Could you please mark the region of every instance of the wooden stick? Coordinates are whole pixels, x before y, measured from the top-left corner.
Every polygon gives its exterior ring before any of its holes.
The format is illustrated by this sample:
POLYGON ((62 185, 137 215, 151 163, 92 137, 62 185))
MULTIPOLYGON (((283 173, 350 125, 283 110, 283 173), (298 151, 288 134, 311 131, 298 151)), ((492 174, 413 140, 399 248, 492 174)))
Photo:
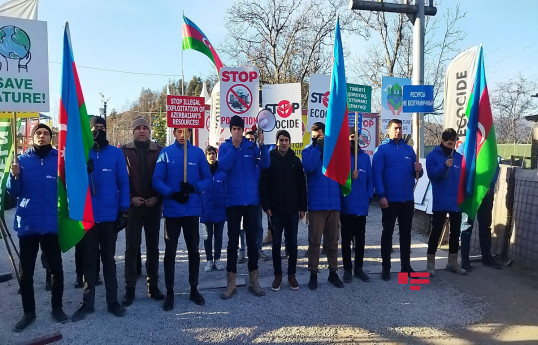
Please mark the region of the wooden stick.
POLYGON ((358 135, 359 137, 358 128, 358 112, 355 112, 354 125, 355 138, 354 139, 354 146, 355 150, 354 155, 355 157, 354 170, 357 170, 357 160, 358 142, 358 135))
POLYGON ((184 180, 183 182, 187 183, 187 128, 183 128, 184 133, 184 180))
MULTIPOLYGON (((17 147, 17 112, 13 112, 13 116, 11 126, 12 135, 13 149, 13 164, 17 164, 18 166, 17 147)), ((15 181, 16 180, 18 179, 18 175, 14 176, 15 181)))

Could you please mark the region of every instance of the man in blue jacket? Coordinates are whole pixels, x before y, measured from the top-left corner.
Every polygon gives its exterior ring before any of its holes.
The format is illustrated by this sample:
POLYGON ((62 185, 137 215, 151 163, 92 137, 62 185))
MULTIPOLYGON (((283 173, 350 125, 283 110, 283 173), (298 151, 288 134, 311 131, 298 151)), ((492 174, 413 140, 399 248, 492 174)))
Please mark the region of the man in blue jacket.
POLYGON ((339 220, 341 204, 340 203, 340 189, 339 184, 326 176, 322 173, 323 151, 324 143, 325 125, 320 122, 315 122, 311 130, 312 144, 308 145, 302 152, 302 161, 307 181, 307 191, 309 222, 308 229, 308 241, 309 245, 308 254, 308 269, 310 272, 310 279, 308 285, 309 289, 316 290, 318 286, 317 279, 319 260, 319 251, 322 234, 324 238, 324 247, 326 244, 326 249, 330 274, 329 272, 328 281, 338 288, 342 288, 343 284, 337 274, 338 266, 337 262, 338 254, 339 220))
POLYGON ((355 156, 354 133, 350 137, 351 168, 352 180, 351 193, 345 197, 341 194, 341 204, 342 208, 340 217, 342 242, 342 258, 344 269, 343 281, 350 284, 352 277, 351 243, 354 236, 356 243, 355 249, 354 272, 355 277, 360 279, 366 283, 370 280, 368 276, 363 270, 363 264, 365 245, 365 234, 366 218, 368 215, 369 203, 373 196, 373 181, 370 157, 358 145, 357 162, 357 166, 355 170, 355 156))
POLYGON ((448 213, 450 222, 449 247, 449 255, 446 270, 464 275, 467 272, 457 263, 462 213, 457 204, 457 195, 461 169, 462 155, 454 151, 457 138, 456 130, 449 128, 442 132, 442 139, 440 145, 436 146, 426 157, 426 167, 427 173, 432 185, 433 207, 432 227, 428 241, 427 260, 427 270, 432 277, 436 276, 435 269, 435 255, 446 218, 448 213))
POLYGON ((94 312, 95 290, 95 283, 99 252, 103 266, 103 274, 106 292, 106 300, 109 312, 118 317, 123 317, 126 313, 125 308, 118 303, 117 296, 117 279, 115 258, 117 233, 126 226, 130 200, 129 189, 129 180, 125 158, 122 152, 119 148, 109 145, 106 136, 106 121, 99 117, 92 117, 90 121, 95 146, 90 150, 88 164, 90 189, 95 225, 87 231, 82 240, 84 275, 83 305, 72 315, 72 321, 76 322, 84 319, 86 315, 94 312))
POLYGON ((165 218, 165 244, 164 267, 165 283, 167 291, 162 310, 169 311, 174 308, 174 289, 175 261, 179 237, 182 229, 188 253, 189 268, 190 298, 196 305, 205 305, 204 297, 197 291, 199 273, 200 257, 198 246, 199 242, 199 218, 201 214, 201 202, 200 193, 207 190, 210 185, 212 176, 203 151, 188 141, 193 129, 174 128, 173 133, 176 139, 174 143, 162 149, 157 161, 152 181, 154 189, 163 197, 163 214, 165 218), (184 162, 185 152, 184 145, 187 141, 187 160, 186 183, 185 181, 184 162))
POLYGON ((375 190, 378 196, 382 212, 382 236, 381 241, 382 271, 381 278, 386 281, 390 280, 391 258, 392 238, 396 220, 398 218, 400 234, 400 250, 401 272, 414 272, 410 264, 410 253, 412 220, 414 212, 414 189, 416 173, 422 174, 422 164, 416 161, 416 155, 412 147, 402 140, 402 122, 398 119, 392 119, 388 125, 389 142, 380 146, 374 155, 372 166, 375 190))
POLYGON ((52 130, 44 124, 38 124, 31 130, 34 145, 18 158, 18 164, 13 164, 7 183, 7 191, 13 198, 17 198, 17 207, 14 224, 14 229, 19 237, 20 259, 20 290, 24 314, 12 329, 16 332, 21 332, 36 319, 33 280, 36 258, 40 245, 49 265, 52 285, 52 315, 57 322, 64 322, 69 319, 62 309, 63 286, 64 279, 61 252, 58 240, 57 198, 57 169, 58 151, 51 146, 52 130))
POLYGON ((243 136, 244 126, 244 120, 238 116, 233 116, 230 121, 231 138, 226 140, 219 148, 219 168, 226 174, 225 187, 225 202, 227 218, 228 234, 227 261, 227 287, 221 295, 222 300, 231 298, 236 291, 237 255, 240 227, 242 218, 246 237, 248 257, 249 283, 248 289, 256 296, 262 296, 266 294, 260 286, 258 279, 258 250, 256 241, 259 200, 258 188, 259 180, 259 175, 257 171, 257 165, 264 170, 270 166, 269 154, 263 145, 263 132, 258 137, 260 147, 243 136))

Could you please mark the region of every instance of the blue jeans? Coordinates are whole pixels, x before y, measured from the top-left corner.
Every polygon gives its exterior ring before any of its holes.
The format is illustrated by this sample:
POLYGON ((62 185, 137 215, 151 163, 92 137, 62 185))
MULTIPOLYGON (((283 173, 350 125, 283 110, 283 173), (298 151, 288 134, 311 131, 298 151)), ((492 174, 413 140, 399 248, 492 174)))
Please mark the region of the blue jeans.
POLYGON ((206 227, 207 231, 207 237, 204 241, 204 246, 206 254, 206 261, 220 260, 222 245, 222 238, 224 225, 225 221, 216 223, 211 222, 203 223, 206 227), (213 247, 213 235, 214 237, 214 257, 212 252, 213 247))
POLYGON ((298 250, 297 247, 297 240, 299 216, 298 212, 294 212, 290 213, 273 213, 271 219, 273 228, 272 245, 272 257, 273 261, 274 275, 282 275, 281 255, 280 255, 282 239, 282 232, 284 231, 286 246, 289 255, 288 264, 288 275, 295 275, 296 271, 297 255, 298 250))

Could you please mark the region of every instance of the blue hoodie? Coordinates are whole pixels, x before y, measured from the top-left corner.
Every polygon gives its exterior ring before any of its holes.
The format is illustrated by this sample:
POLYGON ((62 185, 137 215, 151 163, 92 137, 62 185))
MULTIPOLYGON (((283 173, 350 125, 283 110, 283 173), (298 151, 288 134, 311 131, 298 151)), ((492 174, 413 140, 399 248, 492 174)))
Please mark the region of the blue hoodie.
POLYGON ((322 151, 318 145, 314 146, 310 144, 303 149, 302 154, 302 160, 303 168, 306 174, 307 184, 308 211, 333 210, 340 211, 341 207, 340 200, 340 188, 338 183, 324 175, 322 172, 322 161, 321 157, 322 151))
POLYGON ((42 160, 36 153, 32 147, 18 158, 20 172, 16 180, 10 173, 7 182, 7 191, 12 197, 17 198, 17 208, 14 221, 14 228, 17 232, 19 238, 32 235, 54 234, 58 234, 58 221, 57 212, 58 208, 57 191, 57 169, 58 153, 56 149, 52 149, 42 160))
MULTIPOLYGON (((380 199, 384 197, 390 202, 395 202, 414 201, 415 172, 414 165, 416 161, 416 155, 412 147, 407 144, 402 138, 397 142, 391 139, 388 143, 379 146, 377 152, 374 154, 372 166, 375 190, 380 199)), ((422 177, 423 170, 420 174, 422 177)))
MULTIPOLYGON (((345 197, 340 193, 342 207, 341 214, 346 214, 360 216, 367 216, 368 212, 370 199, 373 197, 373 181, 370 157, 361 149, 357 155, 357 168, 359 174, 357 179, 352 179, 351 193, 345 197)), ((351 156, 351 172, 353 172, 355 164, 355 158, 353 153, 351 156)))
POLYGON ((153 187, 157 192, 163 196, 163 213, 164 217, 174 217, 199 216, 202 214, 200 193, 208 189, 210 185, 212 176, 204 152, 199 148, 187 142, 187 182, 194 186, 195 192, 189 194, 189 198, 187 202, 182 204, 171 198, 171 195, 175 192, 179 192, 181 188, 181 183, 184 179, 184 146, 176 141, 174 143, 162 149, 156 164, 152 180, 153 187))
POLYGON ((246 206, 250 205, 255 206, 259 206, 259 195, 258 191, 259 179, 260 174, 257 166, 262 169, 266 169, 270 167, 269 149, 269 145, 263 145, 261 149, 254 143, 244 137, 238 148, 233 145, 231 138, 226 140, 220 145, 218 154, 219 168, 226 174, 225 185, 225 207, 242 206, 246 206))
POLYGON ((90 189, 94 219, 96 223, 107 222, 112 222, 116 220, 119 212, 127 212, 130 204, 129 178, 127 170, 126 161, 122 151, 118 148, 110 145, 108 145, 97 151, 93 147, 89 153, 89 158, 93 160, 94 164, 94 170, 89 176, 90 189))
POLYGON ((457 152, 453 152, 453 163, 452 167, 448 168, 445 163, 448 157, 440 146, 436 146, 426 157, 426 168, 427 174, 431 182, 432 186, 433 203, 432 208, 433 211, 440 211, 461 212, 457 204, 458 189, 461 169, 462 155, 457 152))

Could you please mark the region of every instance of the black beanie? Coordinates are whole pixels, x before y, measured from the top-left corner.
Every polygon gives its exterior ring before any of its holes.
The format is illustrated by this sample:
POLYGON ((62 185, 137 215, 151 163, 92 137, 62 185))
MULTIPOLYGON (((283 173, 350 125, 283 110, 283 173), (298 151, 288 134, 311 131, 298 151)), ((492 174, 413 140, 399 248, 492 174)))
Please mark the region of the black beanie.
POLYGON ((31 135, 32 137, 34 136, 36 131, 40 128, 44 128, 47 129, 52 139, 52 130, 47 125, 40 123, 33 127, 31 131, 31 135))
POLYGON ((244 129, 244 122, 243 118, 237 115, 236 115, 232 117, 230 121, 230 127, 229 125, 230 131, 234 125, 241 128, 244 129))
POLYGON ((105 127, 106 130, 106 121, 104 118, 96 116, 95 116, 89 119, 90 128, 91 130, 95 125, 96 124, 103 124, 105 127))

